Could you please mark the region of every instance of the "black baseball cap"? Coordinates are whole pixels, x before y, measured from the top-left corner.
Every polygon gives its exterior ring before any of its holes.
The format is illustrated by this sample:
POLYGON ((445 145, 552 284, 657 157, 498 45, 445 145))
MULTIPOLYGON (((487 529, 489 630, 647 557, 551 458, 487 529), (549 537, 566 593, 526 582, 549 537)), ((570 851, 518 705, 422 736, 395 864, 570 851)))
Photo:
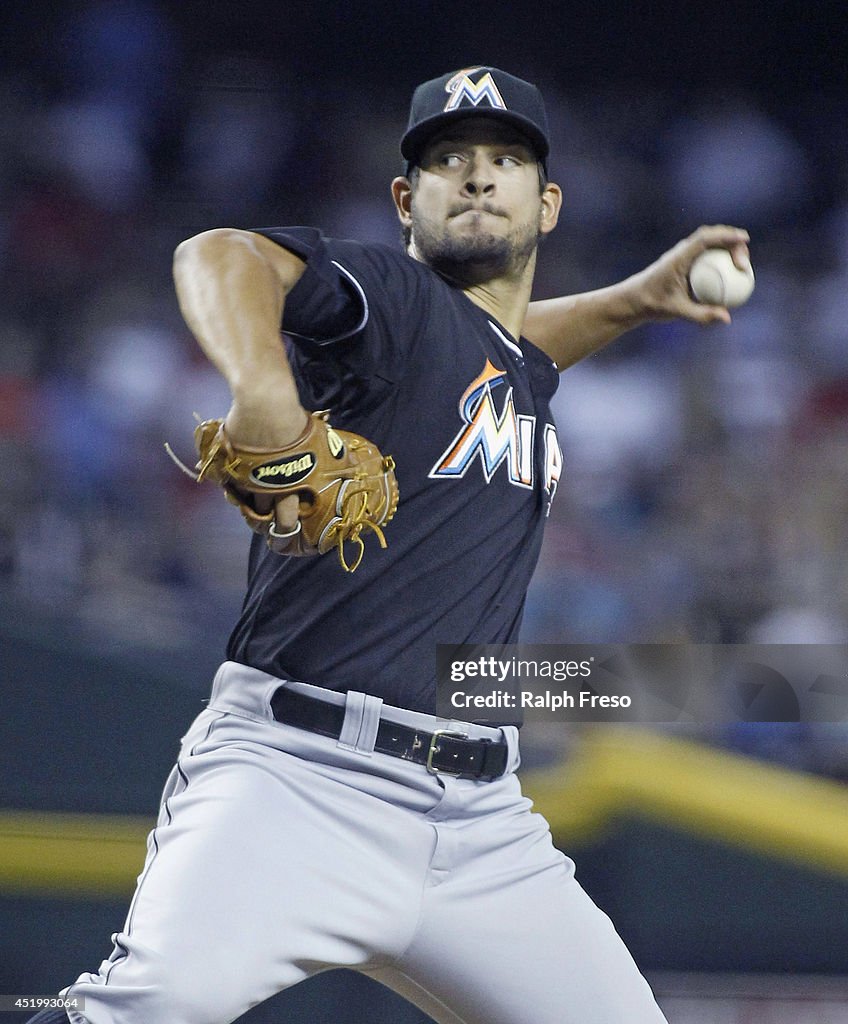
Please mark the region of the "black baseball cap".
POLYGON ((413 95, 407 129, 401 141, 401 152, 407 163, 407 170, 416 165, 429 138, 446 125, 471 116, 491 116, 514 126, 526 136, 547 173, 546 160, 550 150, 547 118, 541 93, 535 85, 493 67, 476 66, 449 73, 419 85, 413 95))

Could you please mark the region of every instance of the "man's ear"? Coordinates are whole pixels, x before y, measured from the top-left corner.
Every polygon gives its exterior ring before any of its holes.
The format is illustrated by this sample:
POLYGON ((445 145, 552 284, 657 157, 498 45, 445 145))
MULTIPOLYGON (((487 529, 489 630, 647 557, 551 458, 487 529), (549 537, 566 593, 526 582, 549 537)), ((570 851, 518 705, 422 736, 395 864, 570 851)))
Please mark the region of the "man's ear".
POLYGON ((553 230, 558 221, 563 199, 561 188, 554 183, 548 182, 541 195, 541 205, 540 230, 542 234, 546 234, 553 230))
POLYGON ((394 178, 391 184, 391 191, 393 199, 401 225, 405 228, 410 227, 412 222, 411 208, 412 194, 412 185, 408 178, 401 176, 394 178))

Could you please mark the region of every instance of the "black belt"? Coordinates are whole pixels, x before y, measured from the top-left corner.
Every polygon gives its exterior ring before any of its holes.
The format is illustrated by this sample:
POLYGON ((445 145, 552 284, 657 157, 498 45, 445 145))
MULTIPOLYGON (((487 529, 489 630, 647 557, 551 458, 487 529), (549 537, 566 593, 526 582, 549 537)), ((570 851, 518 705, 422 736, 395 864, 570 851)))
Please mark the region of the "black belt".
MULTIPOLYGON (((431 733, 380 719, 374 749, 379 752, 423 765, 432 773, 453 775, 458 777, 490 780, 502 776, 506 768, 508 751, 506 742, 487 739, 471 739, 461 732, 450 730, 436 730, 431 733)), ((276 721, 336 739, 340 736, 345 716, 345 706, 325 702, 283 686, 276 690, 271 699, 271 708, 276 721)))

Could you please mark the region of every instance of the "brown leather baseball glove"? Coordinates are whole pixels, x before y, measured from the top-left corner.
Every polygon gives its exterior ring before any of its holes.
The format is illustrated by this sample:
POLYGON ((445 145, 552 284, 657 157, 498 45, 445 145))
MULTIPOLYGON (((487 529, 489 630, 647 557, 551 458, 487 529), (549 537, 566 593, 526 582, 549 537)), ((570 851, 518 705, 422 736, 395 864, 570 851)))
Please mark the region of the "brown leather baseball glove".
POLYGON ((361 562, 364 551, 363 532, 374 532, 382 548, 387 546, 382 528, 393 518, 398 502, 398 489, 392 456, 383 456, 373 443, 356 434, 331 428, 327 412, 310 413, 305 433, 285 448, 270 450, 236 446, 229 438, 222 419, 200 421, 194 435, 199 457, 194 475, 198 482, 209 480, 222 485, 228 500, 238 507, 251 529, 265 536, 269 547, 280 554, 301 556, 323 554, 335 548, 344 571, 353 572, 361 562), (274 510, 276 500, 297 493, 299 500, 299 519, 293 531, 284 534, 277 531, 274 510), (344 553, 347 541, 357 546, 352 561, 344 553), (257 510, 256 499, 259 494, 273 500, 258 504, 264 511, 257 510))

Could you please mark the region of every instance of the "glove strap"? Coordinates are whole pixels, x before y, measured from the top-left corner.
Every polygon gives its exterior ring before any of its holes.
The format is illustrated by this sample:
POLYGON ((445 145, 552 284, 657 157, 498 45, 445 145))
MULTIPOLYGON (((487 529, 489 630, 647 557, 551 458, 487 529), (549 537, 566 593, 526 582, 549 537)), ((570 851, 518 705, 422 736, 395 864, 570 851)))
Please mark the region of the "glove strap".
POLYGON ((270 448, 242 445, 234 446, 228 435, 224 420, 218 421, 217 433, 207 453, 206 458, 197 464, 197 481, 202 482, 222 449, 226 458, 224 472, 234 476, 241 461, 239 454, 255 456, 270 456, 283 455, 307 444, 317 428, 316 420, 326 421, 327 413, 323 411, 316 413, 307 413, 307 422, 303 432, 289 444, 278 448, 270 448))

